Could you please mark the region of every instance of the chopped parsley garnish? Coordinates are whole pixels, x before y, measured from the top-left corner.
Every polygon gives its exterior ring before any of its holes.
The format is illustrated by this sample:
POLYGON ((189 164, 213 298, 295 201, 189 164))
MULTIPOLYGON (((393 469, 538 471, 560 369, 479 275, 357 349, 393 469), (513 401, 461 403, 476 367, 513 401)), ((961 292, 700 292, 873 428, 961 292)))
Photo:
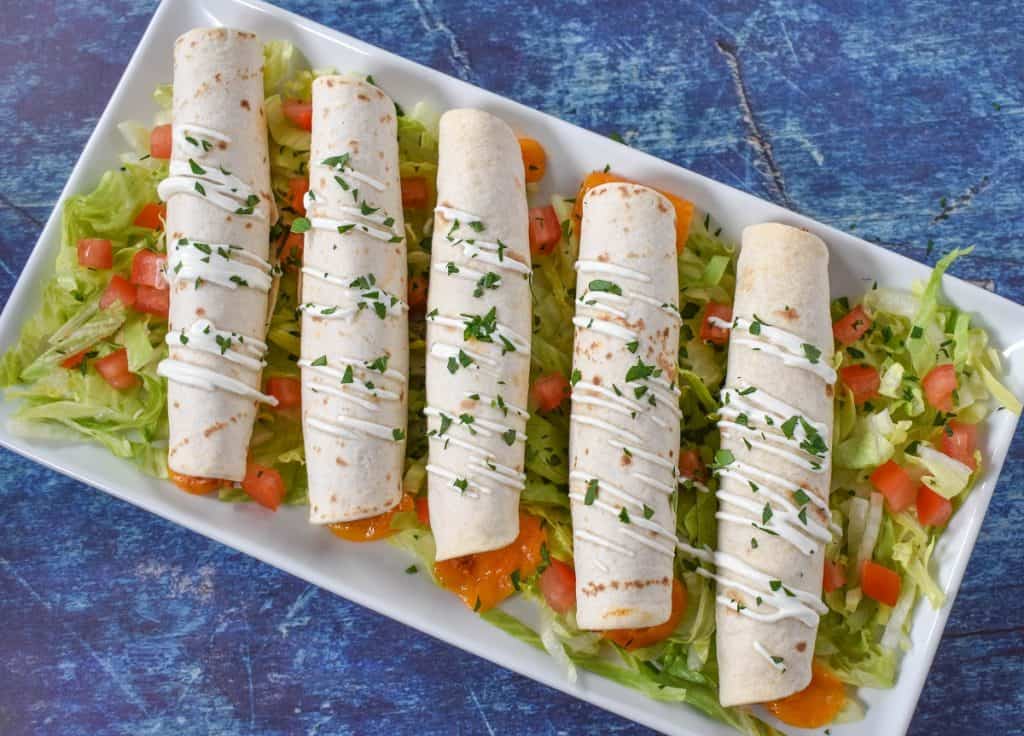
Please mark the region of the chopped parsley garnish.
POLYGON ((600 279, 590 281, 588 288, 590 291, 601 292, 605 292, 621 296, 622 294, 622 290, 620 286, 611 281, 600 279))
POLYGON ((805 356, 811 364, 818 364, 821 354, 821 350, 815 346, 804 342, 801 346, 805 356))
POLYGON ((291 232, 299 234, 304 233, 311 229, 311 225, 310 220, 304 217, 294 219, 291 225, 291 232))
POLYGON ((650 378, 660 375, 661 371, 653 365, 644 364, 641 358, 637 358, 637 363, 628 369, 625 379, 628 382, 650 378))
POLYGON ((594 478, 587 482, 587 488, 584 500, 584 505, 592 505, 598 496, 599 483, 598 479, 594 478))

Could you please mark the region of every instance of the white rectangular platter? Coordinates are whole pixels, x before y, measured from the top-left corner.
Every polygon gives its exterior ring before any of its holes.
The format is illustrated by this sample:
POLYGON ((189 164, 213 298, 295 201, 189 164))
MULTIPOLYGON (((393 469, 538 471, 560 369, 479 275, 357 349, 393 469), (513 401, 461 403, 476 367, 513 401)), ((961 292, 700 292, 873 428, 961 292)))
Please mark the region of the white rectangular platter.
MULTIPOLYGON (((175 37, 194 26, 223 25, 254 31, 264 40, 283 39, 294 42, 313 66, 369 73, 397 100, 407 107, 424 98, 440 109, 464 106, 483 108, 504 118, 517 132, 539 139, 550 155, 544 194, 574 192, 583 173, 606 165, 636 180, 681 194, 724 225, 724 235, 734 242, 745 225, 771 220, 802 226, 820 235, 830 245, 832 296, 860 294, 874 282, 904 288, 928 275, 929 268, 737 190, 358 41, 350 37, 255 0, 163 0, 74 169, 61 197, 91 189, 103 171, 118 165, 117 154, 125 147, 115 125, 124 119, 148 119, 153 115, 152 89, 172 78, 172 48, 175 37)), ((423 576, 405 576, 406 556, 388 545, 344 545, 324 530, 308 526, 305 509, 289 508, 273 514, 177 492, 170 485, 142 475, 127 463, 114 462, 103 448, 27 439, 10 434, 6 422, 16 406, 0 401, 0 443, 26 457, 239 550, 391 618, 548 685, 668 734, 726 736, 735 732, 687 707, 654 702, 631 690, 586 673, 572 685, 550 658, 487 624, 423 576)), ((985 474, 942 538, 935 554, 940 584, 950 597, 939 612, 919 604, 913 623, 912 648, 904 658, 896 688, 885 691, 861 690, 868 716, 861 722, 832 727, 834 736, 906 732, 1015 430, 1016 418, 1003 410, 992 415, 981 446, 987 459, 985 474)), ((946 298, 977 316, 1007 354, 1010 389, 1019 395, 1024 387, 1024 361, 1012 354, 1024 341, 1024 308, 955 278, 945 277, 946 298)), ((53 211, 0 319, 0 353, 15 341, 24 320, 36 310, 42 284, 49 278, 60 236, 60 207, 53 211)))

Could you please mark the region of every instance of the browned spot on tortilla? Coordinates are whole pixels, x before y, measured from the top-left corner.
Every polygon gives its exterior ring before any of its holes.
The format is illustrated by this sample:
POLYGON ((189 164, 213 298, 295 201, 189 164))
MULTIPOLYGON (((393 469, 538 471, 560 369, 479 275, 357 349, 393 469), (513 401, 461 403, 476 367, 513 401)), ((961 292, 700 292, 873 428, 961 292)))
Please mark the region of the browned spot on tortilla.
POLYGON ((380 118, 380 122, 383 124, 390 122, 391 118, 391 114, 385 114, 380 118))
POLYGON ((206 316, 206 312, 205 308, 199 307, 196 310, 196 315, 200 317, 206 316))
POLYGON ((664 201, 663 199, 658 199, 657 207, 660 212, 667 212, 669 211, 667 207, 665 206, 664 201))
POLYGON ((348 463, 341 458, 342 457, 338 456, 335 461, 337 465, 343 467, 347 467, 348 463))
POLYGON ((356 98, 362 101, 369 102, 370 98, 364 94, 363 93, 359 93, 356 98))
POLYGON ((389 482, 392 480, 392 475, 390 472, 386 474, 386 481, 389 482))
POLYGON ((826 384, 825 389, 825 393, 827 397, 831 399, 834 395, 834 387, 830 384, 826 384))
POLYGON ((180 407, 180 402, 176 401, 173 402, 173 406, 175 409, 179 409, 180 407))
POLYGON ((228 144, 224 141, 219 141, 217 145, 220 150, 226 150, 228 144))
POLYGON ((220 431, 228 426, 227 422, 218 422, 205 429, 203 433, 205 437, 209 438, 212 435, 220 431))
POLYGON ((632 457, 624 453, 621 457, 620 464, 624 467, 629 467, 632 463, 632 457))
POLYGON ((804 652, 805 651, 807 647, 807 643, 802 641, 798 642, 795 646, 796 651, 800 652, 804 652))
POLYGON ((601 376, 595 375, 592 381, 596 386, 600 386, 602 382, 602 380, 601 376))
POLYGON ((333 88, 334 84, 334 80, 331 78, 327 78, 325 81, 326 86, 329 88, 333 88))
POLYGON ((378 98, 383 98, 384 96, 384 94, 378 89, 374 91, 376 91, 378 98))
POLYGON ((781 310, 776 310, 776 314, 780 315, 784 319, 792 321, 795 320, 800 316, 797 310, 791 307, 786 308, 781 310))
POLYGON ((244 109, 249 110, 251 109, 250 104, 247 99, 243 99, 242 101, 241 99, 240 106, 244 109))
POLYGON ((473 408, 476 404, 476 402, 472 400, 467 398, 462 400, 460 404, 460 408, 465 409, 469 409, 473 408))
POLYGON ((245 229, 250 229, 252 228, 252 224, 251 222, 247 222, 245 225, 245 229))

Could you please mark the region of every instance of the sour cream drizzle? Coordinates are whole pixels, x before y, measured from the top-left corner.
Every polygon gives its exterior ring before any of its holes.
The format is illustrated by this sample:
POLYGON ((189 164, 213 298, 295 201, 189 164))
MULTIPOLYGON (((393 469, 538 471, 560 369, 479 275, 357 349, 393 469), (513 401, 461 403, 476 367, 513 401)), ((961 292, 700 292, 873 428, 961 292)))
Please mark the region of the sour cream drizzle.
POLYGON ((171 128, 175 152, 185 156, 187 160, 173 159, 169 166, 169 175, 157 187, 158 196, 165 201, 175 194, 188 194, 203 198, 212 204, 234 215, 251 217, 261 220, 268 220, 269 207, 251 186, 221 166, 212 153, 228 145, 232 141, 229 136, 205 127, 191 124, 176 124, 171 128))
MULTIPOLYGON (((363 201, 359 206, 341 205, 337 207, 344 219, 339 219, 317 216, 312 213, 325 201, 318 197, 313 190, 309 190, 304 196, 303 202, 309 216, 310 225, 314 229, 343 234, 354 231, 358 231, 385 242, 397 243, 404 241, 404 234, 394 227, 396 220, 382 209, 371 207, 363 201)), ((358 196, 358 190, 352 189, 353 194, 358 196)))
MULTIPOLYGON (((500 337, 504 337, 518 352, 525 352, 529 350, 530 346, 529 342, 522 336, 506 325, 500 322, 497 322, 492 334, 499 337, 499 340, 493 340, 493 344, 500 345, 500 341, 500 337)), ((467 320, 441 315, 431 315, 426 318, 433 323, 463 331, 467 326, 467 320)))
POLYGON ((167 280, 172 283, 183 280, 214 283, 233 290, 243 286, 267 293, 272 286, 274 270, 271 264, 253 253, 229 244, 206 243, 183 237, 175 241, 169 250, 168 259, 167 280))
MULTIPOLYGON (((676 547, 689 556, 711 565, 737 577, 730 577, 720 572, 713 572, 702 567, 697 568, 698 574, 715 581, 723 588, 733 588, 748 594, 753 601, 761 597, 761 603, 739 608, 739 613, 761 622, 774 622, 787 618, 794 618, 811 627, 816 625, 819 617, 828 611, 827 606, 816 596, 806 591, 786 585, 780 580, 773 579, 734 556, 724 552, 699 549, 679 540, 676 547), (766 612, 758 610, 764 606, 774 609, 766 612)), ((739 607, 735 599, 719 594, 716 599, 720 604, 733 608, 739 607)))
POLYGON ((157 371, 158 375, 179 383, 203 390, 210 391, 218 389, 273 406, 277 406, 278 400, 272 396, 263 393, 239 380, 210 369, 173 359, 165 359, 158 364, 157 371))
POLYGON ((758 640, 753 642, 753 647, 755 651, 768 661, 771 666, 781 672, 785 672, 786 668, 784 664, 784 660, 780 657, 773 657, 758 640))
POLYGON ((714 326, 726 329, 742 330, 745 335, 730 338, 730 344, 744 345, 779 358, 785 366, 796 367, 819 376, 829 385, 834 385, 837 379, 836 371, 829 365, 819 359, 825 354, 824 350, 803 340, 798 336, 785 330, 758 321, 754 322, 744 317, 737 316, 730 322, 714 316, 708 321, 714 326), (758 324, 757 334, 750 331, 753 324, 758 324))
POLYGON ((254 371, 258 371, 267 364, 261 359, 268 348, 265 343, 254 337, 241 335, 237 333, 219 330, 207 319, 198 319, 187 328, 177 331, 169 331, 165 338, 166 345, 174 348, 196 350, 215 355, 254 371))
MULTIPOLYGON (((195 124, 174 124, 172 128, 173 151, 179 156, 185 156, 187 160, 173 159, 169 166, 169 176, 159 183, 156 193, 165 201, 176 193, 200 197, 235 216, 267 220, 273 207, 264 201, 251 186, 224 168, 216 159, 215 152, 228 146, 232 139, 224 133, 195 124)), ((166 278, 172 284, 179 280, 194 280, 197 289, 204 280, 232 290, 242 287, 269 292, 273 283, 274 269, 271 264, 259 256, 233 244, 205 243, 186 236, 178 239, 169 248, 166 278)), ((187 328, 169 332, 165 339, 169 346, 206 352, 258 373, 265 363, 261 360, 268 347, 261 339, 220 330, 208 320, 199 319, 187 328)), ((180 360, 168 358, 159 363, 157 373, 171 381, 208 391, 221 390, 274 406, 278 403, 276 399, 231 376, 180 360)))
MULTIPOLYGON (((670 476, 664 480, 634 470, 631 476, 643 486, 669 497, 675 491, 676 469, 675 464, 655 453, 639 449, 643 436, 625 427, 584 413, 578 407, 593 407, 625 418, 633 426, 637 419, 647 419, 664 431, 677 426, 680 416, 678 388, 661 376, 649 376, 610 387, 579 379, 573 386, 571 423, 593 427, 605 433, 610 446, 652 465, 658 475, 667 470, 670 476)), ((661 554, 674 557, 675 533, 653 519, 643 518, 646 507, 642 497, 579 470, 570 472, 570 481, 576 483, 569 496, 572 501, 618 517, 617 533, 661 554), (596 482, 595 495, 589 499, 580 489, 596 482), (609 503, 606 496, 611 496, 623 503, 619 506, 609 503), (628 516, 629 522, 623 521, 623 512, 628 516)), ((604 290, 587 288, 576 301, 576 314, 571 321, 578 330, 589 330, 627 343, 626 349, 639 355, 640 333, 614 320, 628 324, 641 321, 645 314, 636 312, 636 307, 653 307, 666 313, 675 321, 682 319, 675 307, 617 283, 606 283, 604 290)), ((580 278, 586 273, 625 279, 643 285, 652 282, 650 275, 620 265, 590 260, 578 260, 574 266, 580 278)), ((579 530, 573 533, 577 541, 604 547, 629 557, 635 557, 635 550, 589 530, 579 530)))
MULTIPOLYGON (((723 522, 751 526, 762 532, 775 535, 805 555, 817 554, 831 538, 829 508, 813 489, 802 488, 751 463, 733 459, 715 471, 723 480, 716 494, 721 504, 715 518, 723 522), (826 519, 824 525, 809 514, 811 506, 826 519), (738 486, 725 487, 727 478, 738 486)), ((742 380, 723 390, 718 426, 723 436, 740 436, 748 450, 758 449, 815 474, 828 474, 830 467, 830 435, 825 424, 810 419, 792 405, 742 380)), ((769 623, 793 617, 812 627, 827 609, 818 597, 807 591, 787 587, 727 553, 697 550, 680 541, 680 549, 727 572, 739 575, 740 580, 698 568, 698 573, 717 582, 721 591, 731 589, 747 594, 747 605, 721 592, 717 596, 717 602, 755 620, 769 623), (760 610, 766 603, 772 611, 760 610)), ((835 371, 819 359, 825 352, 787 331, 738 316, 731 322, 712 317, 713 325, 745 332, 730 338, 730 343, 745 345, 780 358, 783 364, 814 373, 830 385, 836 381, 835 371)), ((777 669, 785 669, 756 641, 753 647, 777 669)))
MULTIPOLYGON (((529 414, 525 409, 508 404, 502 399, 473 391, 463 391, 462 398, 474 401, 478 409, 499 414, 512 424, 501 423, 461 409, 449 411, 428 404, 422 412, 428 420, 430 441, 460 447, 471 452, 464 479, 451 470, 431 462, 426 467, 427 471, 449 481, 448 486, 465 497, 473 498, 494 493, 493 489, 478 482, 480 478, 494 482, 499 489, 518 494, 525 486, 525 474, 516 469, 496 462, 494 454, 480 441, 491 442, 497 439, 510 446, 526 442, 525 427, 529 414), (456 481, 465 481, 465 489, 455 485, 456 481), (458 438, 450 433, 457 427, 460 431, 458 438), (447 425, 442 433, 442 423, 447 425)), ((429 357, 445 362, 455 379, 460 371, 471 369, 501 379, 503 363, 529 354, 530 341, 499 320, 495 309, 494 322, 476 326, 479 333, 482 329, 490 340, 466 334, 477 315, 449 316, 433 312, 427 316, 428 323, 457 332, 460 341, 455 344, 432 338, 429 357), (476 350, 469 348, 470 341, 477 346, 476 350)), ((503 243, 473 238, 455 238, 454 232, 464 226, 483 233, 487 227, 481 218, 456 208, 439 205, 434 213, 451 222, 447 240, 461 246, 464 257, 529 276, 530 268, 506 254, 507 247, 503 243)), ((447 278, 478 280, 487 274, 461 263, 435 264, 432 269, 447 278)), ((480 297, 488 291, 505 287, 505 280, 499 276, 480 297)))
MULTIPOLYGON (((507 254, 508 247, 499 241, 491 241, 479 238, 454 238, 450 233, 444 237, 457 245, 461 245, 464 253, 468 258, 500 268, 526 275, 532 274, 530 267, 507 254)), ((473 223, 482 223, 481 218, 467 212, 443 205, 438 205, 433 212, 451 224, 452 230, 457 229, 456 226, 469 226, 473 223)), ((480 231, 485 232, 486 228, 482 227, 480 231)))

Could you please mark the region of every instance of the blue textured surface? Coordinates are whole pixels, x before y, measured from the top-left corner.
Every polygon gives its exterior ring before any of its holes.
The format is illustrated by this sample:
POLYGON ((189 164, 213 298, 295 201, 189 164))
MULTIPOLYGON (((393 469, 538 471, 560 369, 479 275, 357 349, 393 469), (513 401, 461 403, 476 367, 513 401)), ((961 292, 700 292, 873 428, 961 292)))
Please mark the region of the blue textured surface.
MULTIPOLYGON (((954 245, 978 245, 957 275, 993 281, 999 294, 1024 302, 1024 172, 1024 17, 1016 3, 874 2, 736 0, 716 3, 659 1, 637 9, 628 2, 497 3, 417 0, 401 3, 290 0, 283 5, 370 42, 592 129, 622 134, 627 143, 926 261, 954 245)), ((471 734, 644 733, 643 729, 407 629, 233 551, 0 450, 0 733, 136 734, 455 733, 471 734)), ((0 17, 0 295, 2 307, 56 197, 155 8, 151 1, 8 2, 0 17)), ((912 733, 1019 734, 1024 717, 1024 612, 1023 607, 1024 444, 1017 442, 1007 463, 914 721, 912 733)))

